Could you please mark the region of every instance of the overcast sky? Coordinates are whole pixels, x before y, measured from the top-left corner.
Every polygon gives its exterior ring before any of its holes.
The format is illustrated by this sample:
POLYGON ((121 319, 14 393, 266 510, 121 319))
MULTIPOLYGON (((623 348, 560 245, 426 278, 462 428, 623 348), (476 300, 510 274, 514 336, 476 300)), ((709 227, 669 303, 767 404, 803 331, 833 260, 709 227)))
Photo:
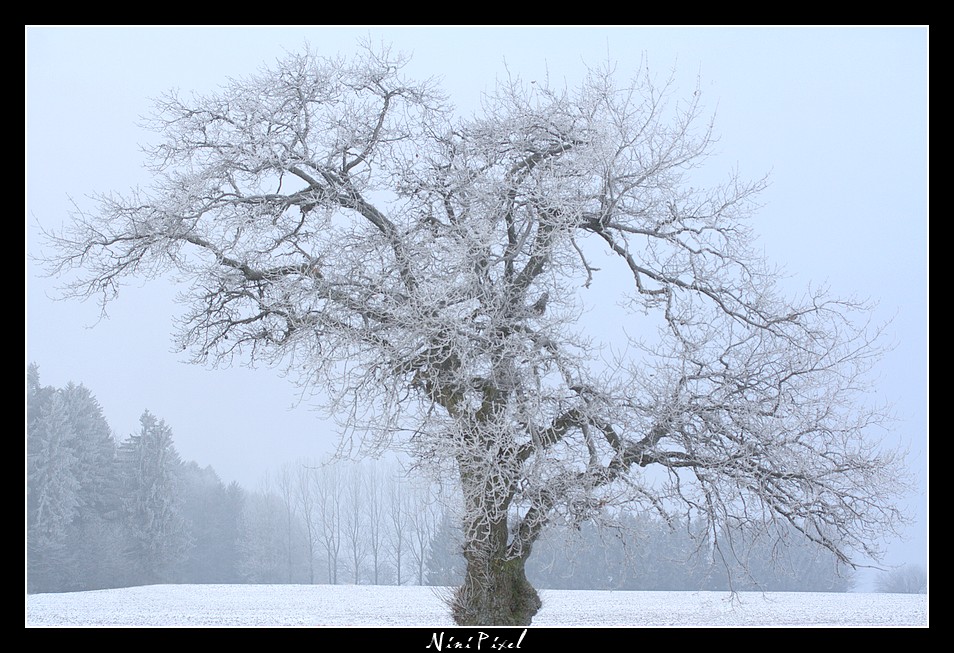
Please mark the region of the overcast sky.
POLYGON ((294 387, 271 369, 211 370, 188 365, 172 348, 175 289, 162 283, 130 283, 102 322, 95 303, 55 302, 55 281, 44 278, 29 258, 43 250, 37 227, 56 228, 68 217, 70 200, 89 208, 88 194, 149 185, 139 146, 153 137, 137 125, 151 109, 151 99, 172 88, 205 93, 231 77, 240 77, 308 43, 320 55, 350 54, 363 36, 413 54, 408 75, 439 78, 463 116, 478 112, 481 94, 507 73, 575 85, 589 66, 613 60, 624 77, 645 56, 654 71, 676 70, 679 90, 690 92, 699 76, 706 106, 717 114, 718 155, 708 163, 717 174, 737 169, 747 178, 772 173, 762 209, 753 224, 768 259, 788 271, 785 287, 793 292, 810 284, 828 284, 836 295, 851 295, 878 301, 877 320, 891 322, 887 332, 894 347, 880 366, 875 399, 892 401, 899 419, 891 436, 907 447, 922 488, 907 507, 914 521, 907 542, 891 542, 889 562, 924 562, 927 537, 927 30, 923 28, 466 28, 444 27, 396 28, 27 28, 26 362, 38 363, 43 385, 85 384, 99 400, 118 440, 135 431, 145 408, 167 421, 182 458, 213 466, 222 479, 255 489, 264 472, 301 457, 320 457, 334 448, 336 429, 310 406, 298 404, 294 387))

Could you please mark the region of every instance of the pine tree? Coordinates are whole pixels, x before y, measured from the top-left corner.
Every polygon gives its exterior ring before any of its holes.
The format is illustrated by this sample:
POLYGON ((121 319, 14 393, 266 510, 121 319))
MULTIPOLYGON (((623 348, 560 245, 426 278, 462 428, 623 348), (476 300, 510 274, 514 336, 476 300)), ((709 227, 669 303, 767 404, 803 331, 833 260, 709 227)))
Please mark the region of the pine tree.
POLYGON ((27 423, 28 433, 32 432, 32 428, 39 417, 41 409, 48 404, 52 395, 56 390, 51 387, 43 387, 40 383, 39 369, 36 363, 32 363, 28 366, 27 381, 27 423))
POLYGON ((442 513, 441 520, 432 539, 427 556, 426 567, 426 579, 428 585, 445 586, 457 586, 464 580, 465 560, 463 556, 463 532, 460 525, 460 518, 446 510, 442 513))
POLYGON ((226 490, 226 518, 222 546, 223 568, 227 576, 227 583, 237 583, 241 581, 240 569, 241 555, 241 542, 243 522, 243 514, 246 498, 246 493, 236 481, 231 481, 226 490))
POLYGON ((183 498, 182 513, 193 544, 182 564, 180 582, 191 583, 228 583, 239 582, 239 566, 238 541, 240 532, 243 491, 235 482, 226 487, 211 466, 202 467, 191 461, 182 465, 183 481, 181 491, 183 498))
POLYGON ((99 404, 90 391, 83 386, 72 383, 61 389, 41 386, 37 364, 30 364, 27 375, 28 490, 28 588, 32 590, 61 591, 96 589, 119 585, 122 581, 120 554, 121 526, 119 519, 118 480, 115 462, 116 446, 99 404))
POLYGON ((70 526, 76 514, 79 503, 79 483, 75 475, 76 457, 71 445, 75 436, 69 420, 66 403, 61 393, 55 391, 39 410, 35 420, 28 423, 27 541, 28 547, 28 589, 32 591, 51 591, 61 589, 64 583, 65 564, 70 526))
POLYGON ((70 382, 61 390, 75 436, 72 442, 75 455, 74 475, 78 483, 78 508, 70 532, 67 589, 73 591, 87 590, 118 586, 123 584, 125 567, 122 554, 123 527, 121 518, 120 481, 117 463, 117 446, 99 403, 90 390, 83 385, 70 382))
POLYGON ((180 477, 181 460, 173 444, 171 428, 146 410, 140 418, 140 433, 129 436, 120 446, 119 456, 122 478, 123 514, 128 540, 126 552, 131 566, 131 581, 135 583, 165 582, 172 579, 177 564, 182 561, 190 546, 190 541, 181 512, 180 477))
POLYGON ((184 560, 182 565, 180 581, 188 583, 211 583, 224 582, 219 567, 221 558, 217 549, 220 541, 223 524, 223 510, 225 499, 225 487, 210 465, 202 469, 194 460, 181 465, 181 478, 182 514, 193 544, 184 560))
POLYGON ((62 391, 68 412, 69 420, 76 436, 73 441, 77 465, 76 474, 80 487, 80 508, 84 517, 96 514, 116 518, 118 485, 115 466, 116 444, 99 403, 90 390, 83 385, 70 382, 62 391))

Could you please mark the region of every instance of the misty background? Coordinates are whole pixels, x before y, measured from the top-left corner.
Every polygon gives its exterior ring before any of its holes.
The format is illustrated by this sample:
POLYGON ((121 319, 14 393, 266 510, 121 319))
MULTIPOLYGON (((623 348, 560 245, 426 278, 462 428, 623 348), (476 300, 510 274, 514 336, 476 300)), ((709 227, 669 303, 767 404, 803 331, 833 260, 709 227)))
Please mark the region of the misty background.
MULTIPOLYGON (((178 309, 172 282, 128 286, 103 319, 95 303, 56 302, 56 281, 46 278, 31 257, 43 253, 40 228, 58 229, 75 205, 89 207, 88 194, 149 185, 139 146, 156 138, 136 125, 151 111, 151 99, 170 89, 203 93, 308 44, 322 56, 352 53, 359 38, 370 38, 414 55, 405 72, 417 78, 437 77, 462 115, 479 112, 481 95, 507 74, 577 84, 588 67, 612 60, 623 75, 645 58, 654 72, 674 71, 677 91, 685 92, 699 83, 707 109, 715 113, 719 155, 708 163, 711 174, 772 175, 753 226, 768 260, 786 269, 785 291, 797 293, 811 284, 829 286, 833 294, 877 301, 876 322, 888 322, 889 352, 879 366, 872 402, 890 402, 898 419, 885 441, 905 445, 919 488, 904 507, 912 520, 904 540, 887 542, 889 565, 927 564, 927 28, 745 28, 525 27, 503 28, 408 27, 398 28, 28 28, 26 33, 26 366, 36 363, 41 387, 65 388, 70 381, 84 385, 94 395, 118 444, 139 431, 145 409, 169 425, 178 455, 202 468, 210 465, 225 486, 234 481, 248 493, 264 492, 284 467, 301 460, 325 461, 337 444, 337 426, 273 369, 208 369, 184 364, 182 355, 171 351, 171 330, 178 309)), ((604 288, 591 302, 615 303, 611 289, 604 288)))

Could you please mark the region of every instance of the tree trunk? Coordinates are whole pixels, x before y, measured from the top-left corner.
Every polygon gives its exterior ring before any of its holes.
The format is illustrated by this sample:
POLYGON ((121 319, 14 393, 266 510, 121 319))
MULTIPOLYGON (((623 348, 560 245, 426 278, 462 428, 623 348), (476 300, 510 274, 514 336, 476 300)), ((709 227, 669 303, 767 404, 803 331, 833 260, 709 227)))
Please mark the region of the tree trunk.
POLYGON ((491 514, 478 508, 480 501, 470 502, 464 520, 464 540, 463 553, 466 563, 464 582, 456 591, 451 604, 454 621, 461 626, 527 626, 542 605, 539 595, 526 578, 525 563, 530 554, 530 545, 515 551, 510 548, 506 503, 491 514))
POLYGON ((482 557, 466 556, 468 561, 463 585, 456 590, 452 606, 452 612, 455 622, 461 626, 528 626, 542 604, 537 592, 527 579, 525 573, 525 557, 506 559, 501 556, 482 557))
MULTIPOLYGON (((463 584, 456 590, 451 603, 452 615, 458 626, 528 626, 542 605, 539 595, 526 578, 525 563, 530 554, 534 537, 518 546, 511 540, 508 516, 515 479, 506 451, 502 452, 489 441, 478 443, 477 449, 485 451, 490 459, 472 455, 458 458, 459 469, 464 502, 463 533, 464 537, 463 550, 466 566, 463 584), (488 475, 488 467, 501 473, 488 475)), ((483 412, 492 413, 493 401, 486 399, 483 412)))

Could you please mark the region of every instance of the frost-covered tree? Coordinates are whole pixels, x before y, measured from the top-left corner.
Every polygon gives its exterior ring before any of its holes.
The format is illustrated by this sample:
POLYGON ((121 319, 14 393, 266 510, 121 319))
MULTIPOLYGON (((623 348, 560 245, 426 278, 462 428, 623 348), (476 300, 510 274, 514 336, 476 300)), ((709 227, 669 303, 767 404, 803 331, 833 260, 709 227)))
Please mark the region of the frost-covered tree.
POLYGON ((110 556, 118 550, 120 527, 118 517, 118 482, 115 463, 116 446, 99 404, 90 391, 82 385, 71 383, 60 389, 40 386, 37 365, 31 365, 28 372, 27 387, 27 501, 28 587, 32 590, 40 588, 50 591, 81 590, 114 586, 121 582, 121 563, 110 556))
POLYGON ((926 570, 920 565, 908 564, 894 569, 883 571, 875 578, 875 591, 883 593, 904 593, 927 594, 928 579, 926 570))
POLYGON ((179 566, 178 582, 191 583, 225 583, 238 582, 238 541, 241 516, 241 490, 236 483, 227 488, 211 466, 201 467, 196 463, 191 461, 180 466, 180 493, 182 500, 181 513, 192 545, 179 566))
POLYGON ((61 391, 75 435, 74 443, 77 460, 76 473, 80 486, 81 513, 109 514, 116 510, 117 479, 115 466, 116 443, 99 403, 90 390, 81 384, 69 383, 61 391))
POLYGON ((123 582, 124 566, 121 553, 122 527, 120 512, 120 482, 117 461, 117 446, 98 400, 85 385, 70 382, 61 390, 75 437, 73 443, 76 460, 74 472, 78 485, 78 510, 73 522, 69 548, 70 552, 69 567, 70 580, 68 589, 81 590, 114 587, 123 582))
POLYGON ((28 435, 36 421, 40 416, 41 409, 45 407, 55 390, 53 387, 45 387, 41 385, 39 368, 36 363, 29 363, 27 373, 27 394, 26 392, 27 423, 28 435))
POLYGON ((130 275, 181 279, 184 305, 177 341, 198 363, 236 361, 280 365, 337 410, 349 442, 360 436, 368 452, 399 446, 417 457, 422 469, 455 469, 463 492, 465 577, 453 613, 459 624, 529 624, 541 603, 525 575, 525 562, 546 523, 612 515, 613 506, 691 518, 717 547, 732 545, 716 534, 784 522, 846 563, 875 552, 871 544, 900 518, 892 500, 903 488, 902 458, 870 439, 883 417, 861 397, 866 374, 879 353, 864 307, 814 289, 789 299, 776 287, 777 275, 753 250, 748 219, 764 183, 733 177, 710 185, 697 172, 714 143, 698 87, 680 99, 670 84, 642 69, 621 81, 610 67, 592 70, 577 89, 507 77, 484 98, 479 116, 457 117, 434 84, 405 78, 403 56, 367 47, 352 59, 323 59, 306 50, 206 95, 168 94, 158 99, 151 123, 161 139, 150 151, 154 183, 149 189, 100 196, 94 206, 78 206, 65 230, 51 235, 50 272, 69 273, 67 294, 110 302, 130 275), (588 310, 605 308, 597 293, 610 278, 628 280, 622 317, 613 315, 635 339, 620 357, 605 356, 581 317, 588 310))
POLYGON ((164 421, 145 411, 140 418, 140 431, 130 436, 120 444, 118 455, 122 481, 123 518, 128 537, 127 554, 133 583, 167 582, 172 580, 176 567, 185 557, 192 543, 182 511, 183 499, 181 492, 181 461, 173 443, 171 429, 164 421))
POLYGON ((27 486, 27 505, 28 589, 35 590, 63 589, 67 570, 68 550, 67 545, 74 518, 78 512, 80 484, 76 475, 77 461, 72 442, 75 436, 69 418, 65 400, 60 392, 54 392, 31 425, 28 431, 27 486))

